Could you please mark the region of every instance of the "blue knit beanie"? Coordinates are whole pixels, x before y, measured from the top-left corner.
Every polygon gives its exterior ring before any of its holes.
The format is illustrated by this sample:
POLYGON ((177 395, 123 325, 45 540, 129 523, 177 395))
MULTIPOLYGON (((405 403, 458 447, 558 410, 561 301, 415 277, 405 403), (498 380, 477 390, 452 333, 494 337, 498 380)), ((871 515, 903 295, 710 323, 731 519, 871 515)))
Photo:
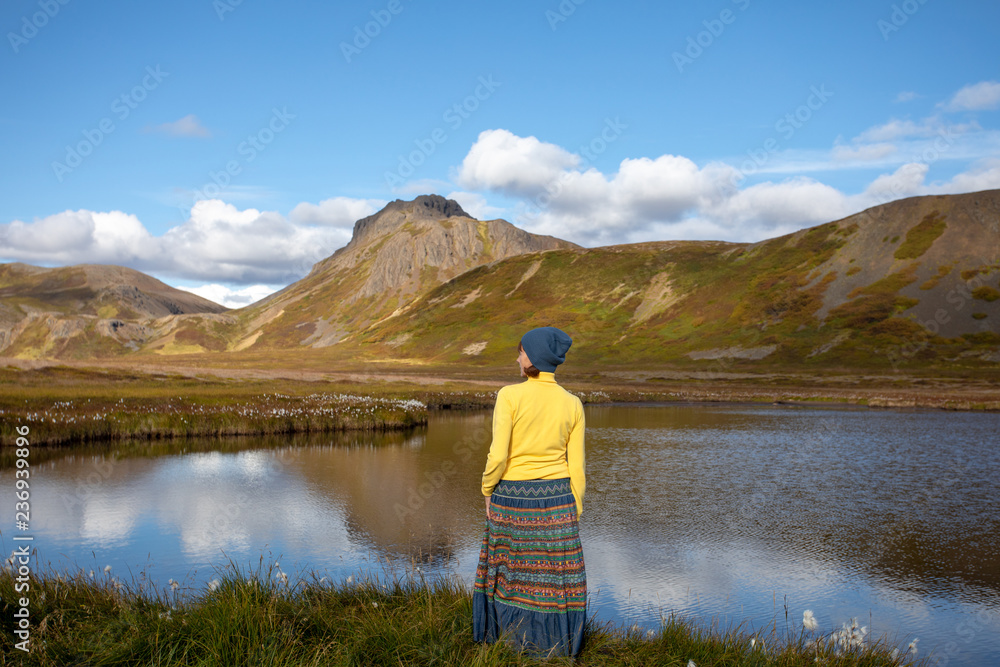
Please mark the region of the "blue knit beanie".
POLYGON ((550 372, 555 372, 557 366, 565 361, 565 355, 572 344, 572 339, 565 333, 556 327, 543 327, 530 330, 521 338, 521 345, 531 362, 539 371, 550 372))

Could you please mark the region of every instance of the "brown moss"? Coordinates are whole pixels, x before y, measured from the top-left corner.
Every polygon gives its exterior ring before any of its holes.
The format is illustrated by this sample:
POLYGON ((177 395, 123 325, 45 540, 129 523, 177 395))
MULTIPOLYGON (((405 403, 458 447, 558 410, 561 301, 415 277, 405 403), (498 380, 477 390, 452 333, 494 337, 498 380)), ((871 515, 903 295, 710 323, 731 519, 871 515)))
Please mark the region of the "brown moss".
POLYGON ((907 232, 905 240, 896 250, 893 256, 897 259, 915 259, 920 257, 929 249, 936 239, 942 235, 946 228, 946 221, 936 209, 927 215, 907 232))
POLYGON ((976 277, 981 272, 980 269, 971 269, 969 270, 963 270, 960 274, 961 278, 965 281, 969 281, 976 277))
POLYGON ((917 267, 917 263, 912 263, 905 268, 897 272, 891 274, 866 286, 856 288, 847 296, 852 299, 862 295, 896 294, 902 289, 916 280, 915 272, 917 267))
POLYGON ((1000 291, 994 288, 987 286, 982 286, 973 290, 971 293, 974 298, 990 302, 1000 299, 1000 291))

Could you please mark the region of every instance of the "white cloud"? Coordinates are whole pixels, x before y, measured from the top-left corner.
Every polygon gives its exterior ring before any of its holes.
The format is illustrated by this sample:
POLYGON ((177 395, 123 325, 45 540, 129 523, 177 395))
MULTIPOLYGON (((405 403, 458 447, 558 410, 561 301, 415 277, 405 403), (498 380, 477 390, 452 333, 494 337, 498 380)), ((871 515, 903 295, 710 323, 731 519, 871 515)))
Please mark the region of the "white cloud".
POLYGON ((606 175, 594 168, 581 171, 575 168, 582 161, 561 147, 543 143, 532 137, 524 140, 502 129, 482 133, 463 163, 463 175, 465 166, 518 164, 516 157, 534 153, 555 156, 540 172, 545 178, 510 178, 506 168, 499 168, 495 177, 469 176, 466 181, 522 200, 515 222, 534 232, 565 238, 586 245, 595 245, 682 238, 695 239, 756 240, 838 217, 847 210, 847 197, 830 187, 809 179, 796 179, 780 183, 763 183, 741 190, 734 185, 742 180, 739 170, 722 162, 700 166, 684 156, 668 155, 624 159, 615 173, 606 175))
POLYGON ((917 162, 903 165, 897 169, 894 173, 881 175, 871 182, 863 193, 852 198, 853 209, 860 210, 901 198, 923 194, 924 181, 929 170, 929 164, 917 162))
POLYGON ((271 283, 288 281, 304 275, 312 265, 330 254, 349 240, 350 232, 341 228, 297 225, 275 212, 262 212, 255 209, 239 210, 234 206, 218 200, 204 200, 196 203, 187 222, 168 231, 161 240, 171 254, 171 263, 176 273, 191 278, 239 283, 260 282, 271 283))
POLYGON ((544 190, 546 186, 556 179, 564 169, 575 167, 580 161, 579 157, 554 144, 544 143, 533 137, 519 137, 505 129, 483 131, 464 159, 457 176, 457 182, 465 188, 501 190, 524 196, 533 196, 544 190))
POLYGON ((983 190, 1000 189, 1000 157, 981 161, 968 171, 958 174, 946 183, 932 185, 929 189, 935 193, 952 194, 983 191, 983 190))
POLYGON ((992 81, 985 81, 967 86, 958 91, 944 106, 945 110, 953 112, 960 111, 967 111, 990 110, 1000 108, 1000 82, 992 81))
POLYGON ((30 222, 16 221, 0 225, 0 258, 34 263, 68 265, 84 263, 119 264, 145 272, 169 275, 177 278, 243 285, 262 284, 287 284, 304 276, 317 263, 351 240, 352 212, 371 213, 376 204, 372 201, 337 198, 317 204, 300 204, 287 218, 277 212, 243 209, 219 200, 203 200, 195 203, 187 220, 157 237, 152 235, 136 217, 122 212, 67 211, 30 222))
POLYGON ((474 218, 480 220, 491 220, 500 217, 504 212, 503 208, 496 207, 489 205, 485 197, 482 194, 459 191, 453 191, 443 196, 447 199, 451 199, 457 201, 468 214, 474 218))
POLYGON ((146 128, 146 132, 153 132, 166 134, 170 136, 181 137, 200 137, 204 138, 212 136, 209 130, 203 126, 197 117, 193 114, 190 114, 176 121, 165 123, 155 126, 146 128))
POLYGON ((156 242, 136 217, 119 211, 101 212, 78 210, 59 213, 27 223, 19 220, 0 226, 0 256, 22 260, 52 263, 97 263, 130 265, 135 259, 155 254, 156 242))
MULTIPOLYGON (((516 199, 513 221, 529 231, 556 236, 588 246, 671 239, 743 241, 756 241, 841 218, 896 199, 946 190, 956 192, 1000 187, 1000 160, 987 161, 944 184, 926 184, 930 163, 939 159, 969 159, 960 133, 973 126, 945 125, 934 117, 921 122, 895 121, 879 128, 885 136, 925 135, 942 130, 930 138, 909 141, 835 146, 831 156, 843 163, 850 161, 893 168, 877 177, 859 194, 848 194, 824 183, 801 175, 779 181, 769 181, 742 187, 744 173, 729 164, 718 162, 700 166, 684 156, 670 155, 624 159, 615 174, 605 174, 593 168, 581 171, 575 167, 579 160, 563 159, 559 170, 548 167, 546 190, 540 194, 510 178, 476 179, 484 188, 516 199)), ((503 142, 475 142, 476 161, 488 162, 495 157, 503 164, 511 146, 523 145, 506 130, 480 134, 480 139, 502 137, 503 142)), ((551 154, 567 153, 564 149, 532 140, 531 149, 549 145, 551 154)), ((974 136, 980 144, 988 135, 980 132, 974 136)), ((765 170, 753 172, 758 178, 765 170)), ((828 158, 825 165, 836 164, 828 158)))
POLYGON ((750 232, 750 238, 757 239, 772 236, 775 229, 791 227, 797 229, 838 219, 852 212, 845 195, 835 188, 805 177, 800 177, 777 183, 767 182, 754 185, 739 191, 723 202, 707 209, 713 218, 722 221, 731 229, 750 232))
POLYGON ((919 122, 908 120, 893 119, 882 125, 876 126, 864 131, 854 139, 855 142, 870 143, 887 142, 916 137, 930 137, 943 133, 950 135, 959 135, 982 128, 975 122, 954 124, 945 123, 939 116, 931 116, 919 122))
POLYGON ((900 103, 904 103, 912 101, 920 97, 917 93, 910 91, 899 92, 894 102, 900 103))
POLYGON ((289 213, 289 219, 294 223, 319 225, 352 229, 355 222, 360 219, 371 215, 386 205, 386 200, 370 199, 354 199, 346 197, 335 197, 321 201, 320 204, 300 203, 289 213))
POLYGON ((832 158, 836 161, 862 162, 877 161, 897 152, 898 148, 894 145, 890 143, 878 143, 876 144, 863 144, 853 147, 839 145, 834 147, 832 153, 832 158))
POLYGON ((174 286, 179 289, 187 291, 229 308, 235 309, 245 307, 262 299, 282 288, 265 285, 253 285, 248 287, 238 288, 213 283, 194 287, 174 286))

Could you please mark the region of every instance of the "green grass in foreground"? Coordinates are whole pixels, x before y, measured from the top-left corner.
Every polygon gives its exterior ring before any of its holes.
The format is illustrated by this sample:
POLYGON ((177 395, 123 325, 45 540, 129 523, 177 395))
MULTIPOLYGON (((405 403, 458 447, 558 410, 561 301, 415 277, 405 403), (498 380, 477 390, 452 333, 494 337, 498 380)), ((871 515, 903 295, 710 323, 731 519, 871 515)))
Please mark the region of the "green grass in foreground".
MULTIPOLYGON (((350 579, 335 585, 316 577, 292 583, 274 566, 244 573, 233 567, 201 591, 181 598, 172 591, 156 591, 145 578, 126 585, 107 573, 47 574, 31 579, 29 593, 15 593, 15 575, 7 568, 0 573, 2 601, 2 656, 4 664, 43 665, 263 665, 276 666, 309 665, 480 665, 573 664, 569 659, 542 661, 512 651, 505 644, 479 645, 471 641, 472 600, 468 588, 451 580, 429 584, 412 580, 368 578, 355 584, 350 579), (26 595, 30 601, 30 653, 15 649, 15 600, 26 595)), ((776 626, 765 634, 701 629, 671 616, 657 632, 649 633, 590 623, 585 648, 576 665, 694 665, 887 666, 926 664, 892 656, 890 647, 877 643, 844 650, 838 655, 830 635, 821 637, 817 647, 806 641, 819 635, 779 638, 776 626)))

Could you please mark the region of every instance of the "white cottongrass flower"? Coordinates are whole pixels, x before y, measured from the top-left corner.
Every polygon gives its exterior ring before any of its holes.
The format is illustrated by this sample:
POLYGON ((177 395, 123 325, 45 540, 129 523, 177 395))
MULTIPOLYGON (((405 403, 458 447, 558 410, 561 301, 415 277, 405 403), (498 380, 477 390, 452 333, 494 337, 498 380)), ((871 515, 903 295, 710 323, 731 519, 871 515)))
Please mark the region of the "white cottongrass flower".
POLYGON ((347 578, 346 583, 349 585, 353 583, 353 575, 349 575, 347 578))
POLYGON ((918 638, 914 638, 908 646, 908 653, 909 653, 916 657, 918 653, 917 644, 919 640, 918 638))
POLYGON ((689 659, 687 666, 688 667, 697 667, 693 660, 691 660, 689 659))
POLYGON ((106 565, 104 568, 104 572, 108 574, 111 570, 112 569, 110 565, 106 565))
POLYGON ((374 602, 372 603, 374 608, 377 608, 379 606, 377 602, 374 602))
POLYGON ((219 579, 214 579, 208 583, 209 591, 213 591, 217 590, 221 583, 219 579))
POLYGON ((803 616, 802 623, 805 629, 811 631, 815 631, 818 627, 818 623, 815 618, 811 610, 808 609, 803 612, 803 616))
POLYGON ((175 581, 172 578, 168 580, 169 586, 170 584, 171 589, 176 591, 179 587, 179 582, 175 581))
POLYGON ((831 642, 836 645, 835 655, 841 655, 845 651, 857 648, 863 648, 868 630, 866 626, 859 626, 856 618, 852 618, 849 625, 847 622, 842 625, 842 629, 834 633, 831 637, 831 642))
POLYGON ((89 576, 92 580, 95 576, 95 574, 94 570, 91 569, 89 572, 89 576))

